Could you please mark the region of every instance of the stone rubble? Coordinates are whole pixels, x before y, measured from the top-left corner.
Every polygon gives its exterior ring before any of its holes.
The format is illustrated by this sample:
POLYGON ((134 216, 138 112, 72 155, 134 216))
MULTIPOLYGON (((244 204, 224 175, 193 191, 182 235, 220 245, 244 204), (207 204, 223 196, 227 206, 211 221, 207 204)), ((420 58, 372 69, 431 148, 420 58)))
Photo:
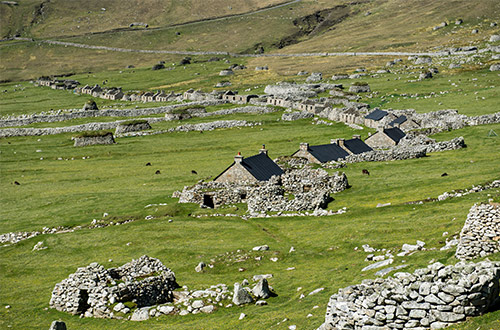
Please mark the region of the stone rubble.
POLYGON ((461 232, 455 256, 459 259, 464 260, 477 258, 486 256, 493 253, 500 252, 500 208, 498 205, 486 204, 474 204, 471 208, 461 232))
POLYGON ((475 264, 471 263, 460 262, 455 265, 444 266, 440 263, 435 263, 423 269, 416 270, 413 274, 401 272, 396 273, 391 277, 385 279, 365 280, 360 284, 350 286, 339 290, 337 294, 332 295, 328 304, 324 324, 320 326, 318 330, 349 329, 368 329, 372 330, 395 329, 437 329, 445 327, 453 323, 463 321, 466 317, 479 315, 484 313, 498 301, 499 297, 500 263, 496 262, 483 261, 475 264))

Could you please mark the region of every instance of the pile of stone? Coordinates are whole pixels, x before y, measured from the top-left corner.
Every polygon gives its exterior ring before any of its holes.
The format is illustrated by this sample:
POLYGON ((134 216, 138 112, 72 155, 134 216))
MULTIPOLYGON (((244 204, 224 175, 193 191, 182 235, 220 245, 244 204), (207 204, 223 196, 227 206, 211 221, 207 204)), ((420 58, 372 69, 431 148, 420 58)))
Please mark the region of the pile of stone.
POLYGON ((461 231, 456 253, 456 258, 463 260, 472 259, 489 255, 500 251, 500 209, 499 205, 485 204, 475 204, 470 210, 464 225, 461 231))
POLYGON ((203 207, 208 194, 215 208, 225 205, 241 203, 248 203, 248 213, 252 215, 268 212, 285 212, 313 210, 325 208, 331 199, 330 194, 345 190, 348 186, 347 178, 344 173, 336 173, 329 175, 324 169, 313 169, 306 166, 299 169, 286 169, 284 174, 279 177, 275 175, 268 181, 254 183, 246 182, 237 183, 207 182, 200 181, 194 186, 184 188, 182 192, 174 192, 173 197, 179 197, 179 203, 196 203, 203 207))
POLYGON ((347 163, 353 163, 371 161, 383 161, 400 160, 417 158, 426 157, 426 147, 422 146, 412 146, 408 147, 399 145, 387 150, 375 150, 358 154, 352 154, 346 157, 342 162, 347 163))
POLYGON ((449 150, 454 150, 464 148, 466 147, 466 145, 463 137, 458 137, 448 141, 444 141, 438 142, 436 140, 424 135, 414 135, 408 134, 399 141, 398 147, 411 147, 424 148, 427 153, 449 150))
POLYGON ((423 269, 416 270, 413 274, 400 272, 386 279, 365 280, 360 284, 340 289, 338 293, 331 296, 326 313, 325 322, 319 329, 323 330, 338 329, 421 329, 426 328, 439 329, 456 322, 464 321, 466 317, 479 315, 486 312, 498 302, 499 296, 500 264, 487 261, 475 263, 460 262, 455 265, 444 266, 440 263, 435 263, 423 269))
POLYGON ((111 306, 116 303, 132 303, 139 308, 173 301, 173 291, 180 286, 176 283, 175 274, 157 259, 145 255, 120 267, 107 269, 97 263, 92 263, 86 267, 78 268, 77 271, 61 282, 56 284, 53 290, 50 302, 50 307, 62 311, 87 317, 110 318, 114 316, 111 306))

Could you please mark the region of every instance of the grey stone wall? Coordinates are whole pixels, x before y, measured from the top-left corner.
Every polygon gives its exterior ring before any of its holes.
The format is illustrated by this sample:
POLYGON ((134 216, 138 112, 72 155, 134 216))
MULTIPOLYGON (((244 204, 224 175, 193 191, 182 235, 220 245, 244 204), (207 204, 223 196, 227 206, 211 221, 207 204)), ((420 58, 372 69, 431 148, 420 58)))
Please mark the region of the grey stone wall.
POLYGON ((456 258, 463 260, 472 259, 489 255, 500 251, 500 206, 489 204, 476 204, 471 207, 464 225, 461 231, 456 253, 456 258))
POLYGON ((471 263, 460 262, 455 265, 445 266, 439 262, 422 269, 416 270, 413 274, 400 272, 386 279, 365 280, 360 284, 350 286, 339 290, 337 294, 332 295, 328 304, 324 323, 319 329, 323 330, 344 329, 359 329, 374 330, 397 329, 439 329, 456 322, 464 321, 467 317, 480 315, 485 312, 499 300, 500 263, 484 261, 475 264, 471 263))

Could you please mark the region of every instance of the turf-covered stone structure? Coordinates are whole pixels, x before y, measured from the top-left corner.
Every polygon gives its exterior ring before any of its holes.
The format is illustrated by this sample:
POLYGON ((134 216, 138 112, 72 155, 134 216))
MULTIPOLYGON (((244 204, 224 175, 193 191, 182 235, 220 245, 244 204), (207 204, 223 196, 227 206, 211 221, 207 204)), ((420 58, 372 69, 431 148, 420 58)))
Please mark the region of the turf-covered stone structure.
POLYGON ((116 128, 115 130, 115 134, 121 134, 130 132, 134 132, 138 131, 147 130, 151 129, 151 126, 147 120, 131 120, 133 121, 128 121, 120 123, 116 128))
POLYGON ((107 269, 97 263, 92 263, 86 267, 78 268, 76 272, 70 275, 54 287, 50 301, 50 307, 65 312, 86 317, 112 318, 112 306, 117 303, 130 303, 139 308, 173 301, 173 291, 179 287, 176 281, 175 274, 157 259, 144 255, 120 267, 107 269))
POLYGON ((83 133, 74 137, 74 147, 80 147, 94 145, 107 145, 114 144, 115 142, 113 134, 110 132, 103 131, 103 132, 98 131, 96 132, 89 132, 83 133))

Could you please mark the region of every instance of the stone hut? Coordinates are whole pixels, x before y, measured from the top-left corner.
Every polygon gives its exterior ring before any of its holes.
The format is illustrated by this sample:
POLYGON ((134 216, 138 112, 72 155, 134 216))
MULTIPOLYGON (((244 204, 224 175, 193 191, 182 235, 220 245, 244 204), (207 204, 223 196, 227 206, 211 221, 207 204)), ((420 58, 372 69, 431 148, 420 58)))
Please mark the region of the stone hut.
POLYGON ((116 127, 115 134, 121 134, 130 132, 134 132, 139 131, 152 129, 148 121, 146 120, 134 120, 132 121, 122 122, 116 127))
POLYGON ((84 94, 91 94, 91 89, 93 88, 89 85, 85 85, 81 90, 81 93, 84 94))
POLYGON ((408 119, 405 115, 401 115, 389 123, 390 128, 391 127, 397 127, 405 131, 407 131, 420 128, 420 125, 412 119, 408 119))
POLYGON ((392 128, 384 129, 379 130, 374 134, 370 136, 365 140, 366 144, 373 148, 387 148, 392 147, 398 144, 401 139, 406 135, 402 130, 397 127, 392 128))
POLYGON ((368 152, 374 150, 368 145, 364 142, 361 139, 359 135, 354 135, 352 139, 347 140, 343 139, 332 139, 331 142, 336 144, 346 151, 349 155, 356 154, 360 154, 366 152, 368 152))
POLYGON ((239 92, 228 90, 230 91, 227 91, 223 94, 222 99, 231 102, 235 102, 237 99, 237 93, 239 92))
POLYGON ((292 157, 298 157, 307 159, 309 162, 318 164, 333 161, 337 161, 346 157, 349 155, 342 147, 335 143, 320 145, 311 146, 307 143, 300 143, 300 149, 293 154, 292 153, 292 157))
POLYGON ((76 272, 70 275, 54 287, 50 301, 50 307, 65 312, 86 317, 112 318, 113 314, 110 305, 118 303, 134 302, 139 308, 173 301, 173 291, 179 287, 176 281, 175 274, 158 260, 144 255, 138 259, 134 260, 120 267, 106 269, 98 263, 92 263, 86 267, 78 268, 76 272))
POLYGON ((272 160, 268 156, 268 152, 264 145, 259 154, 246 158, 244 158, 239 152, 234 158, 234 162, 213 180, 217 182, 247 182, 268 181, 273 176, 280 176, 284 171, 272 160))
POLYGON ((141 100, 143 102, 152 102, 153 95, 156 93, 153 92, 147 92, 143 94, 142 93, 141 100))
POLYGON ((114 144, 115 142, 112 132, 89 132, 83 134, 79 136, 74 137, 74 145, 75 147, 95 145, 105 145, 114 144))
POLYGON ((386 111, 378 109, 376 109, 373 111, 365 116, 365 120, 364 122, 365 126, 372 128, 378 128, 382 126, 383 126, 382 121, 380 120, 384 119, 385 121, 389 120, 390 121, 396 119, 396 115, 390 114, 386 111))

